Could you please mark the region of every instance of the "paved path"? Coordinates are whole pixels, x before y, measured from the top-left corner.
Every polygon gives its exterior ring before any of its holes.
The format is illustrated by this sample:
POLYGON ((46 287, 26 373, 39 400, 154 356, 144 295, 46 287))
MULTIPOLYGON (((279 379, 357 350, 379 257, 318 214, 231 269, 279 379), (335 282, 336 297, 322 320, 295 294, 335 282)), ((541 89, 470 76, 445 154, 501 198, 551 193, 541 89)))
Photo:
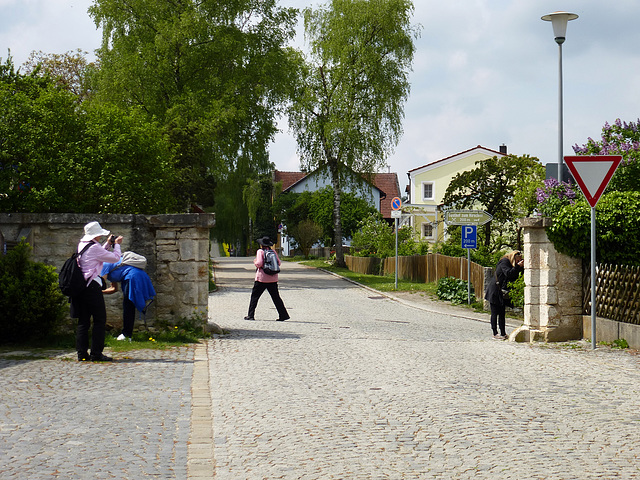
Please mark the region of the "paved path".
POLYGON ((492 341, 486 315, 436 305, 417 295, 403 295, 400 302, 318 271, 287 263, 279 285, 293 319, 279 323, 267 293, 259 303, 256 322, 244 322, 253 275, 250 259, 219 259, 217 278, 221 291, 210 296, 211 319, 232 332, 201 345, 161 351, 148 350, 116 355, 114 364, 77 363, 72 354, 28 361, 22 353, 0 357, 0 479, 220 479, 224 480, 283 479, 622 479, 639 478, 640 422, 640 362, 626 351, 557 349, 492 341))
POLYGON ((246 259, 220 260, 217 281, 222 290, 209 298, 211 318, 232 333, 212 341, 209 349, 214 427, 214 461, 217 480, 264 479, 581 479, 640 478, 640 365, 636 356, 606 349, 576 351, 491 340, 488 323, 421 310, 355 286, 343 280, 297 265, 285 264, 280 283, 282 296, 292 318, 288 322, 275 322, 276 312, 267 293, 260 301, 254 322, 244 321, 254 269, 246 259))
POLYGON ((0 358, 0 479, 30 480, 53 479, 187 479, 187 451, 191 422, 191 393, 194 347, 161 351, 147 350, 114 355, 117 361, 110 363, 77 362, 73 360, 75 355, 39 360, 0 358))

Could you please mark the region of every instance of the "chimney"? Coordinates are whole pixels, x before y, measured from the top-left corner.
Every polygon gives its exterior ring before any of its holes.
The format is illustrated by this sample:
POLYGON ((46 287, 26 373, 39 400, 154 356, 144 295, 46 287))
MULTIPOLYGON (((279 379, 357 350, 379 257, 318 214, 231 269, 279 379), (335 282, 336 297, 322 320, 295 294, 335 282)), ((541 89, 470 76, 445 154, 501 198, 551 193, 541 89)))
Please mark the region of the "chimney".
POLYGON ((501 144, 499 148, 500 153, 504 155, 507 155, 507 146, 505 144, 501 144))

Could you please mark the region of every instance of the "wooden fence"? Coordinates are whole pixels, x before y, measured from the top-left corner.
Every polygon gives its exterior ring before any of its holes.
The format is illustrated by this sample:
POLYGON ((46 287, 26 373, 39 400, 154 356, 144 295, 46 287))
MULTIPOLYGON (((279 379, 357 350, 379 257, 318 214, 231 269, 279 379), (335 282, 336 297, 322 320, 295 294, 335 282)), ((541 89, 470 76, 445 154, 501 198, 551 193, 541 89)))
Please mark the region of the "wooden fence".
MULTIPOLYGON (((398 257, 398 279, 427 283, 436 282, 441 278, 452 276, 467 281, 467 259, 462 257, 451 257, 438 254, 426 254, 428 255, 402 256, 398 257)), ((382 275, 395 274, 395 257, 389 257, 385 259, 370 257, 363 257, 345 256, 347 267, 354 272, 364 274, 377 274, 382 275)), ((471 261, 471 281, 473 285, 476 298, 483 299, 484 293, 485 267, 471 261)))
MULTIPOLYGON (((603 318, 636 325, 640 324, 640 266, 629 266, 602 264, 596 264, 596 315, 603 318)), ((583 314, 591 315, 591 272, 589 263, 583 261, 583 314)))

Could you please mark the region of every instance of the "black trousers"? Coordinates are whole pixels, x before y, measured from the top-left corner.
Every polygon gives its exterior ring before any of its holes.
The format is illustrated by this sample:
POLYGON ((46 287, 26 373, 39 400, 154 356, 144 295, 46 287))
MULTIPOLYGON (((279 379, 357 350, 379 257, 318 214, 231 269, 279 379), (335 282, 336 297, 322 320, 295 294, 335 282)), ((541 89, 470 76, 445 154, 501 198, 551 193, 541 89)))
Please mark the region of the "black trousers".
POLYGON ((255 281, 252 291, 248 313, 249 317, 253 318, 259 300, 264 291, 268 291, 277 310, 279 320, 286 320, 290 318, 283 302, 279 294, 277 282, 271 283, 266 283, 255 281))
POLYGON ((504 336, 506 333, 506 320, 505 305, 490 303, 491 313, 491 326, 494 335, 498 335, 498 326, 500 329, 500 334, 504 336))
POLYGON ((76 334, 76 349, 79 356, 87 354, 89 347, 89 332, 91 324, 91 319, 93 316, 93 324, 91 346, 91 356, 98 356, 102 354, 104 347, 106 316, 106 309, 101 286, 92 281, 82 294, 74 299, 75 315, 78 319, 78 324, 76 334))
POLYGON ((134 303, 130 300, 124 296, 123 301, 123 323, 122 334, 129 338, 132 337, 135 320, 135 315, 136 309, 134 303))

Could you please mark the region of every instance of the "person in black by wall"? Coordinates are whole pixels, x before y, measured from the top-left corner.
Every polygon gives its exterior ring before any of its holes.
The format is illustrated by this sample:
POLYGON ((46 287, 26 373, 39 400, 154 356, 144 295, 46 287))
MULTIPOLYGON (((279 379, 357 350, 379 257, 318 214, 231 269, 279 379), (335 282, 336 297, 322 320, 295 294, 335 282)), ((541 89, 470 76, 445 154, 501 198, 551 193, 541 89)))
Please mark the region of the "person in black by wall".
POLYGON ((524 270, 524 261, 522 257, 521 252, 517 250, 503 256, 497 264, 495 274, 486 291, 485 299, 490 302, 491 314, 491 326, 493 333, 493 338, 503 340, 507 338, 505 313, 506 307, 514 307, 509 297, 509 282, 513 282, 524 270), (498 334, 498 327, 500 331, 498 334))

